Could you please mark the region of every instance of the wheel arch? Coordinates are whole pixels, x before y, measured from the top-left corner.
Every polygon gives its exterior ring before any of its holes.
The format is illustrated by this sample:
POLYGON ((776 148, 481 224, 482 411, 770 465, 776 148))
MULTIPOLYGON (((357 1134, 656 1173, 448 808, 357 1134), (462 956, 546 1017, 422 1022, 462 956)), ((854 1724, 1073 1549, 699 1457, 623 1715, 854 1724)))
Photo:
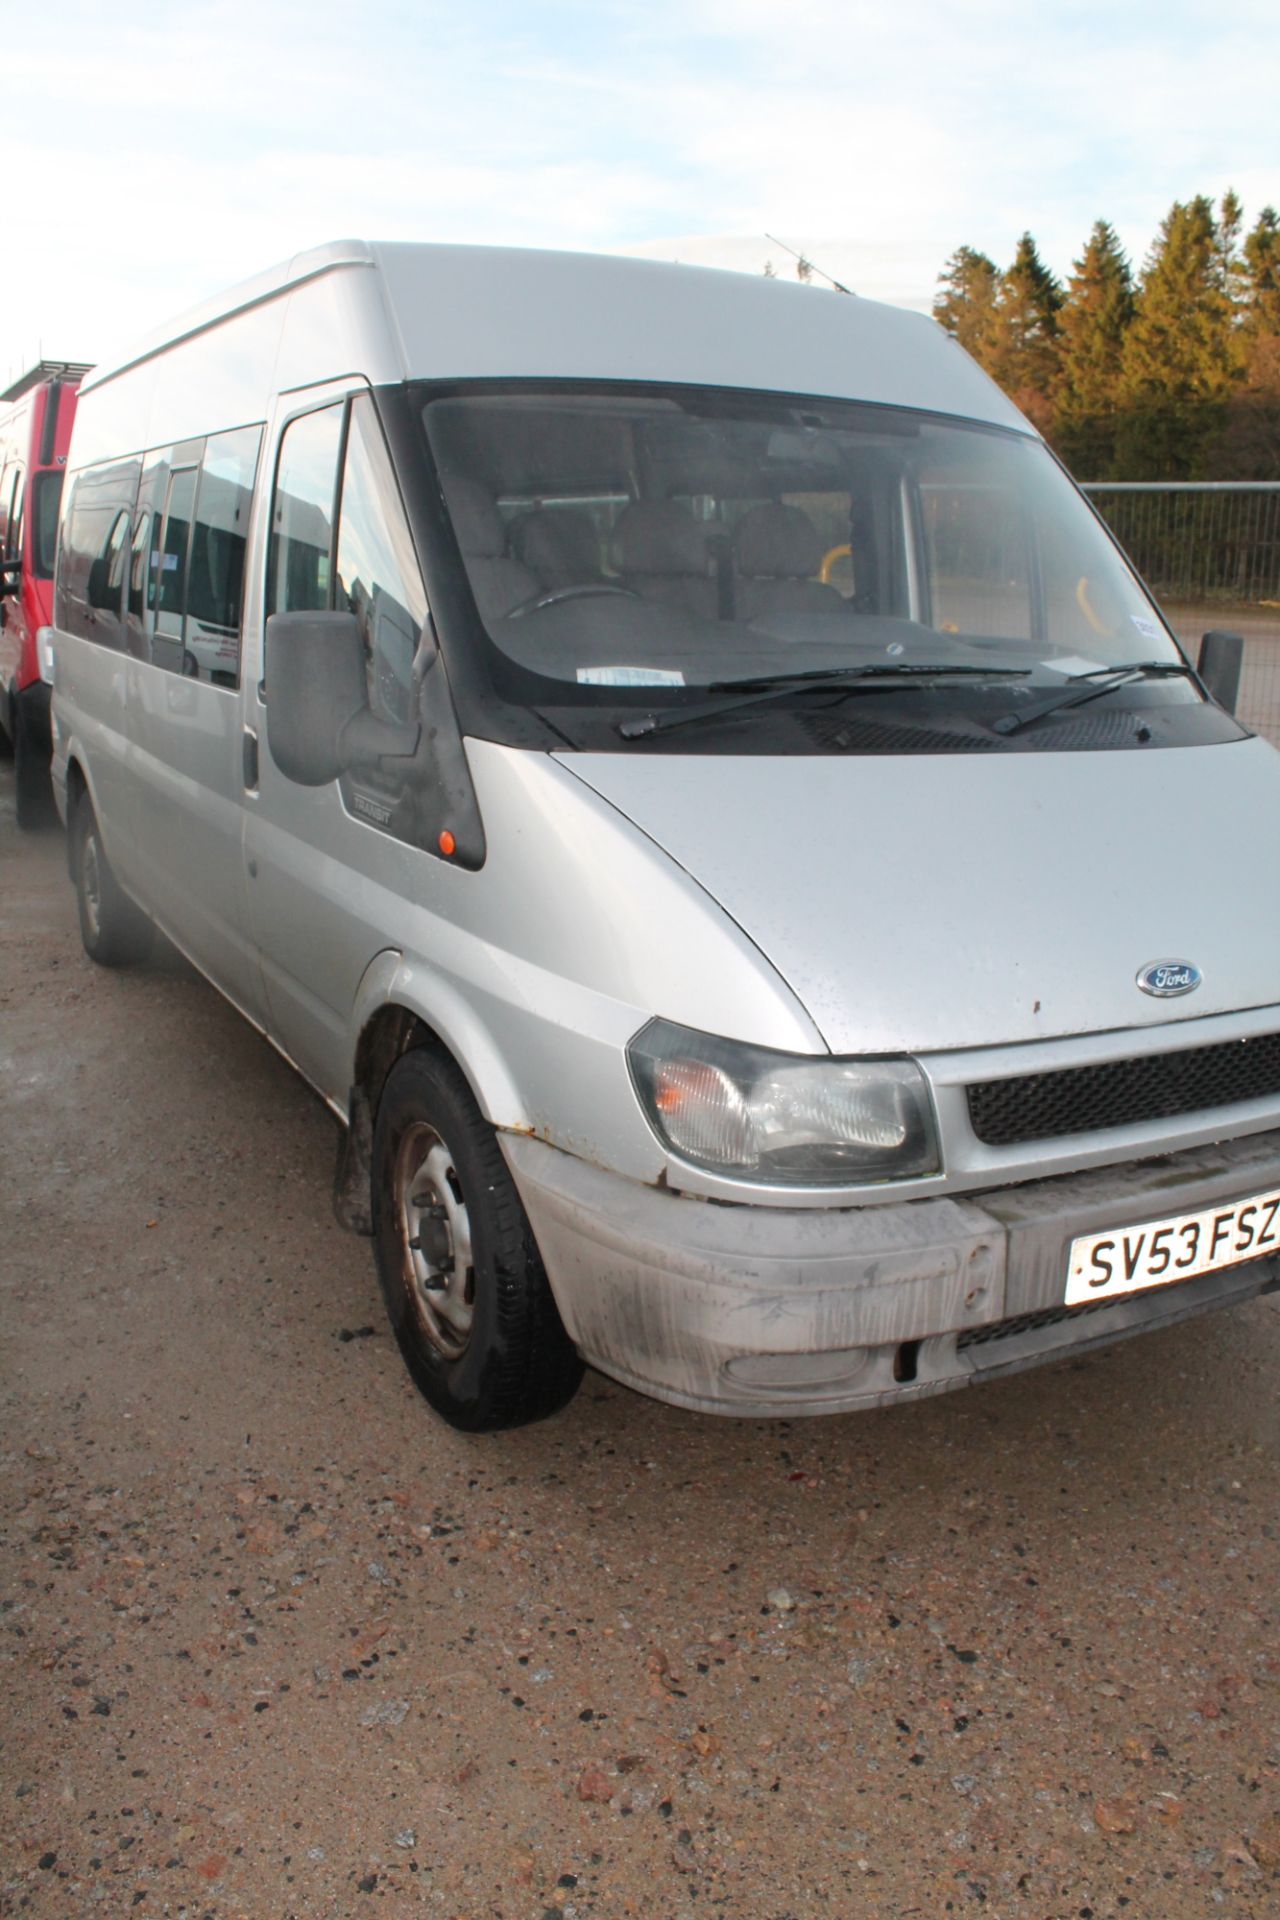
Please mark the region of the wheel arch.
POLYGON ((73 750, 67 761, 65 789, 66 799, 66 853, 68 872, 74 881, 75 875, 75 846, 74 827, 75 817, 81 798, 87 793, 96 813, 96 807, 89 781, 79 754, 73 750))
POLYGON ((467 1081, 483 1116, 494 1125, 511 1128, 526 1125, 525 1101, 500 1048, 470 1000, 452 982, 423 963, 391 948, 377 955, 366 970, 357 993, 354 1011, 351 1085, 363 1092, 374 1112, 388 1073, 401 1054, 419 1046, 432 1046, 449 1056, 467 1081))
POLYGON ((525 1103, 498 1047, 471 1006, 452 985, 420 963, 408 961, 398 950, 385 950, 369 964, 357 994, 352 1025, 351 1073, 347 1101, 347 1127, 342 1141, 334 1187, 334 1208, 340 1223, 363 1235, 373 1230, 370 1181, 373 1126, 386 1081, 398 1059, 417 1048, 433 1048, 449 1059, 463 1076, 484 1118, 496 1127, 526 1128, 525 1103))

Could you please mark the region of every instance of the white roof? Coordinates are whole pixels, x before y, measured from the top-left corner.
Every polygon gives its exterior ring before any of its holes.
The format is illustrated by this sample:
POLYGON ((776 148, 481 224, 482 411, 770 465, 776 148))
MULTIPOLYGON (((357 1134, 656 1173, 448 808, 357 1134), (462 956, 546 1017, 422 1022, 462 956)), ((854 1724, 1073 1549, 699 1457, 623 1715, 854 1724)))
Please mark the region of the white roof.
MULTIPOLYGON (((823 289, 726 271, 603 255, 473 246, 339 241, 295 256, 179 318, 85 383, 85 392, 166 349, 291 294, 278 383, 289 385, 288 343, 314 301, 314 322, 367 335, 369 364, 358 364, 359 339, 334 337, 332 374, 366 370, 370 378, 453 380, 524 378, 658 382, 813 394, 921 408, 1034 432, 990 379, 932 320, 920 315, 823 289)), ((315 325, 307 328, 307 369, 319 365, 315 325)))

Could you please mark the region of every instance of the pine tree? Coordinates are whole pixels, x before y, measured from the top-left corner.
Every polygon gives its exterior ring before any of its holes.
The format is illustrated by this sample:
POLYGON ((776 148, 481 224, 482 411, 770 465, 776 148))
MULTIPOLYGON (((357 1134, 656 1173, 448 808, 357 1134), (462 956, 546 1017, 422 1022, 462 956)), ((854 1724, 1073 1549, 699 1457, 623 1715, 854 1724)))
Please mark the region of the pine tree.
POLYGON ((1087 478, 1113 477, 1121 351, 1134 311, 1134 292, 1129 262, 1112 227, 1105 220, 1097 220, 1081 257, 1075 262, 1058 319, 1061 337, 1060 373, 1053 426, 1053 441, 1071 469, 1087 478))
POLYGON ((995 310, 992 357, 989 370, 1016 405, 1044 430, 1051 417, 1059 363, 1059 313, 1064 300, 1060 285, 1041 260, 1031 233, 1023 232, 1012 264, 1000 277, 995 310))
POLYGON ((1201 478, 1211 441, 1221 429, 1225 405, 1240 375, 1241 359, 1229 287, 1224 235, 1207 196, 1198 196, 1188 203, 1173 203, 1144 267, 1135 316, 1125 336, 1119 396, 1128 413, 1120 432, 1118 459, 1134 478, 1201 478))
POLYGON ((936 321, 988 370, 993 359, 996 301, 1000 277, 994 263, 984 254, 967 246, 960 246, 949 259, 939 277, 939 291, 933 302, 933 315, 936 321))
POLYGON ((1280 216, 1268 205, 1244 241, 1242 252, 1242 294, 1240 332, 1243 356, 1242 382, 1229 403, 1224 433, 1213 451, 1211 470, 1215 478, 1280 480, 1280 216))
POLYGON ((1243 250, 1248 284, 1246 328, 1250 331, 1280 334, 1280 217, 1272 206, 1266 206, 1245 241, 1243 250))

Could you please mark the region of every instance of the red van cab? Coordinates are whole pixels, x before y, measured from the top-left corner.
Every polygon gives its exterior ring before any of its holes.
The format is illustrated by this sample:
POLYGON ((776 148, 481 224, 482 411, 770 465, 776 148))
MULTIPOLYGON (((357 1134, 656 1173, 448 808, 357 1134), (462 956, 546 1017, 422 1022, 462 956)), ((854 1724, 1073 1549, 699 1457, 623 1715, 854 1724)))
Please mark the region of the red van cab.
POLYGON ((51 620, 52 582, 60 502, 78 388, 88 364, 41 362, 0 395, 0 726, 14 752, 17 822, 23 828, 50 816, 50 683, 41 675, 40 636, 51 620))

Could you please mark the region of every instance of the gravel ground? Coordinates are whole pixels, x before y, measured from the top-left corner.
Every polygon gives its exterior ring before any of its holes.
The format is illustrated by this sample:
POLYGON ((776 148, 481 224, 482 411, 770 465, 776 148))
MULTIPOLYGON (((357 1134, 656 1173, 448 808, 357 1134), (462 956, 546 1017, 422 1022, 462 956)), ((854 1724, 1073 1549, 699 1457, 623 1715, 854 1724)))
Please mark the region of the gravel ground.
POLYGON ((0 769, 0 1458, 0 1914, 272 1919, 427 1913, 449 1920, 728 1916, 733 1920, 982 1915, 1098 1920, 1280 1915, 1280 1646, 1277 1642, 1280 1301, 1274 1299, 1000 1384, 880 1414, 798 1423, 721 1423, 647 1402, 593 1374, 565 1415, 518 1435, 468 1440, 439 1425, 412 1390, 384 1325, 367 1245, 339 1232, 329 1208, 336 1125, 272 1051, 176 956, 112 975, 82 957, 59 834, 16 835, 9 768, 0 769))

